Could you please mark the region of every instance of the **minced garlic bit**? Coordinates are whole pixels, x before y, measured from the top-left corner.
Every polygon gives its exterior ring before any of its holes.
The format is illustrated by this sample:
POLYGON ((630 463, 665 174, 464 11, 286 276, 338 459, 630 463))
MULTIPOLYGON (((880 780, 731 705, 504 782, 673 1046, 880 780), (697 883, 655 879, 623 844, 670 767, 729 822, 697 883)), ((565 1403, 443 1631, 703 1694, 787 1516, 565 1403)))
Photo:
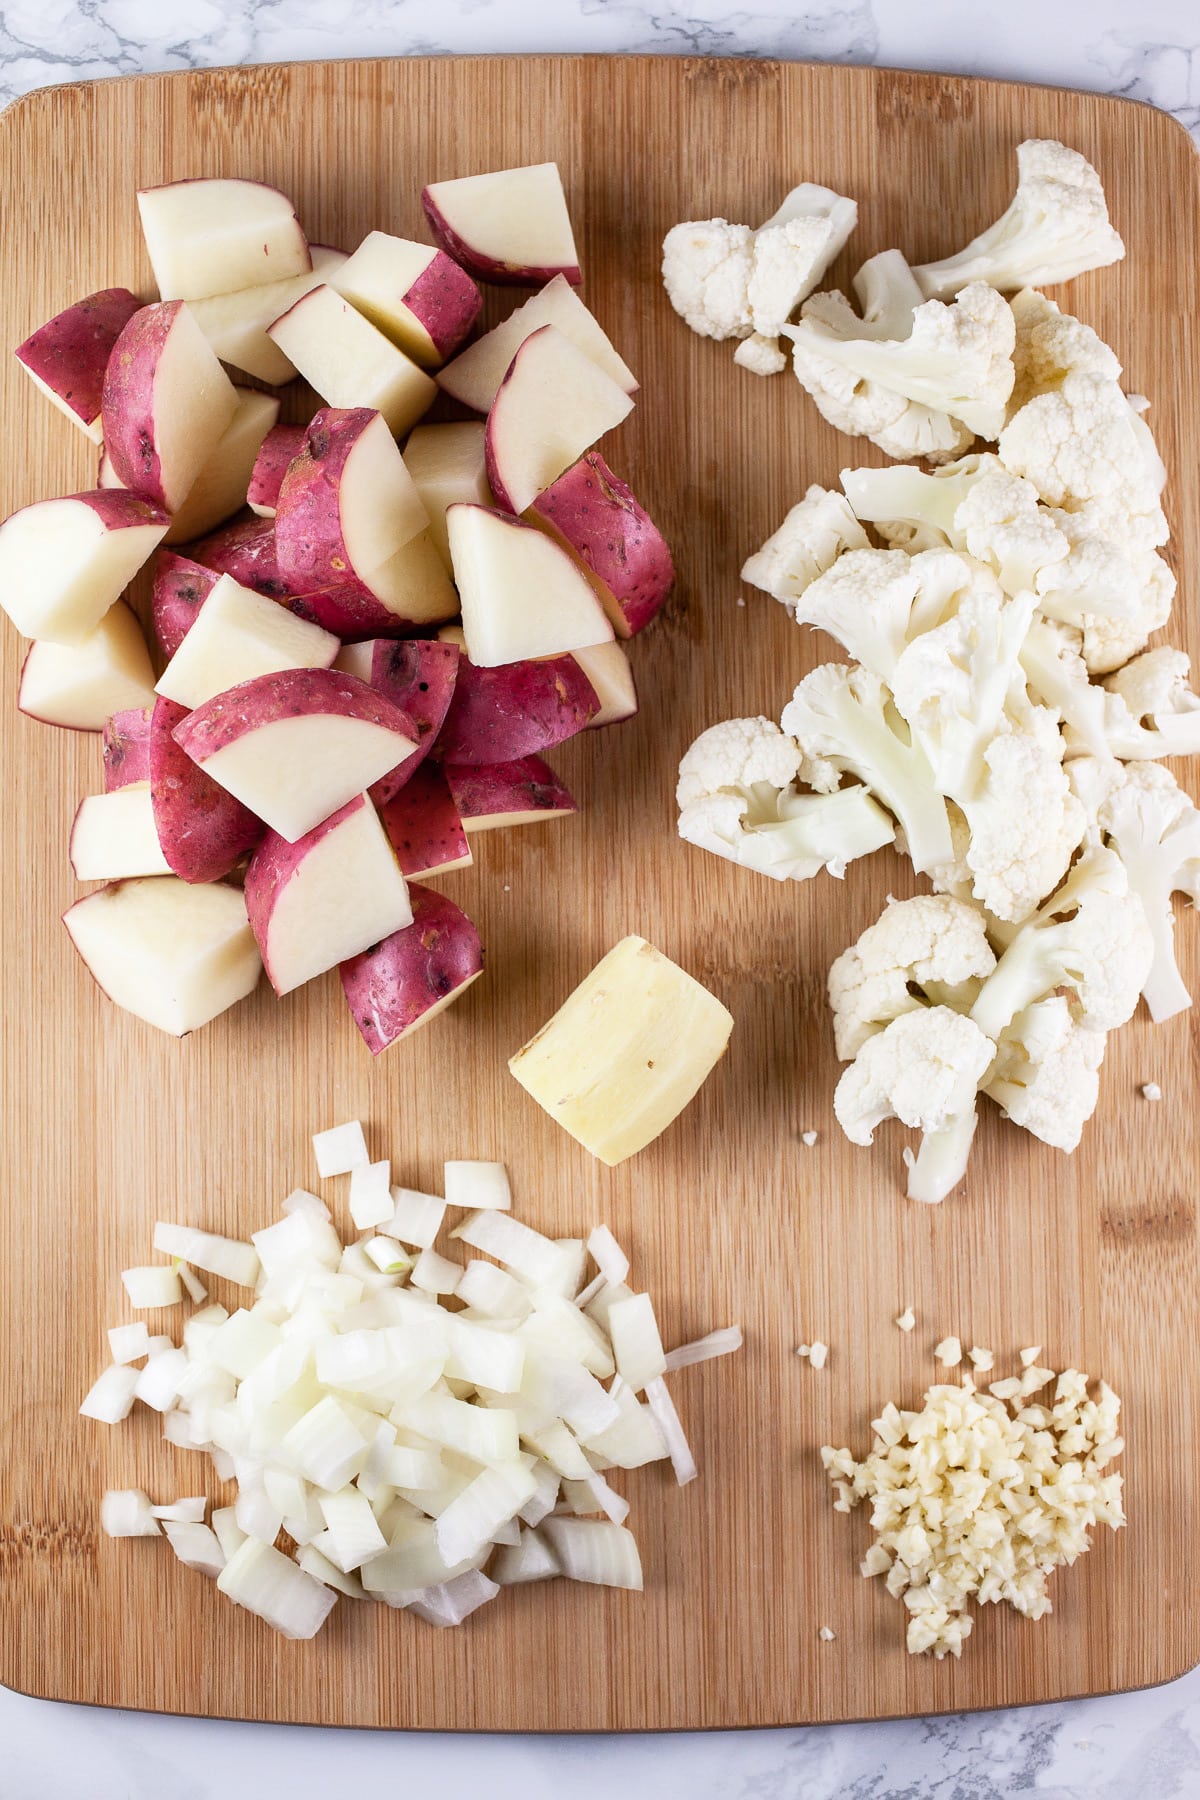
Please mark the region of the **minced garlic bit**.
POLYGON ((1023 1348, 1019 1353, 1019 1359, 1023 1368, 1028 1369, 1036 1362, 1041 1353, 1041 1346, 1023 1348))
POLYGON ((915 1328, 916 1316, 910 1304, 895 1320, 896 1326, 903 1332, 909 1333, 915 1328))
POLYGON ((1052 1404, 1027 1405, 1022 1391, 1032 1376, 1055 1379, 1054 1373, 1031 1366, 1023 1377, 995 1383, 988 1394, 973 1392, 969 1378, 960 1385, 935 1385, 926 1392, 920 1411, 901 1411, 890 1402, 872 1423, 873 1449, 860 1464, 847 1449, 821 1448, 822 1461, 836 1488, 835 1510, 847 1512, 867 1500, 876 1537, 860 1567, 865 1577, 885 1573, 888 1590, 908 1608, 907 1645, 909 1652, 959 1656, 974 1623, 966 1611, 969 1600, 1007 1603, 1035 1620, 1052 1610, 1045 1579, 1056 1566, 1071 1563, 1090 1546, 1089 1529, 1101 1522, 1116 1530, 1124 1524, 1121 1474, 1101 1472, 1124 1447, 1118 1432, 1121 1401, 1103 1381, 1090 1399, 1087 1376, 1072 1369, 1057 1375, 1052 1404))
POLYGON ((815 1130, 807 1130, 801 1133, 801 1141, 807 1147, 811 1148, 818 1142, 818 1132, 815 1130))
POLYGON ((836 1640, 836 1633, 828 1626, 822 1626, 818 1632, 819 1639, 824 1642, 831 1642, 836 1640))
POLYGON ((803 1343, 797 1346, 796 1354, 809 1360, 811 1366, 815 1369, 824 1369, 828 1356, 828 1346, 818 1340, 809 1345, 803 1343))
POLYGON ((952 1335, 945 1338, 935 1346, 934 1356, 947 1368, 957 1367, 962 1361, 962 1347, 959 1339, 952 1335))
POLYGON ((969 1358, 975 1370, 984 1373, 990 1371, 994 1365, 994 1354, 990 1349, 974 1346, 969 1351, 969 1358))
POLYGON ((1151 1102, 1162 1101, 1162 1090, 1158 1083, 1154 1082, 1143 1083, 1140 1091, 1144 1099, 1151 1102))

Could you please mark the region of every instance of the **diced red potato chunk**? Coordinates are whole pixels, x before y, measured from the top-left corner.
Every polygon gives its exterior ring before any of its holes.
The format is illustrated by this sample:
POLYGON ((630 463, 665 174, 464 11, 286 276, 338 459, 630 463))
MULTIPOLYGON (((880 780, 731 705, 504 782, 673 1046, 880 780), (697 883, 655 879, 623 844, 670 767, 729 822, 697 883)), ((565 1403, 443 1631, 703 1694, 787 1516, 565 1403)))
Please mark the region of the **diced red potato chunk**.
POLYGON ((249 518, 229 525, 187 547, 190 559, 215 574, 228 574, 240 584, 273 599, 287 600, 290 596, 290 589, 279 569, 275 547, 274 525, 272 520, 249 518))
POLYGON ((482 307, 482 295, 468 274, 442 250, 373 230, 330 279, 330 285, 421 366, 434 370, 464 342, 482 307))
POLYGON ((476 505, 455 503, 447 512, 450 546, 461 603, 466 645, 471 661, 478 669, 558 654, 612 639, 614 630, 579 563, 544 533, 509 515, 476 505))
POLYGON ((123 486, 175 514, 237 411, 237 394, 184 302, 174 301, 144 307, 129 320, 117 340, 106 368, 102 407, 102 441, 123 486))
POLYGON ((219 578, 215 572, 175 552, 162 550, 155 559, 151 606, 151 615, 156 639, 165 656, 172 657, 193 624, 200 607, 219 578))
POLYGON ((453 574, 445 513, 450 505, 459 502, 492 505, 492 498, 485 467, 484 432, 483 422, 469 421, 418 426, 410 435, 404 447, 404 459, 429 516, 430 534, 448 570, 453 574))
POLYGON ((132 783, 150 782, 150 729, 154 710, 152 706, 121 710, 109 717, 103 728, 102 747, 104 766, 105 790, 110 793, 132 783))
POLYGON ((618 636, 627 639, 642 630, 657 615, 672 591, 676 571, 666 542, 627 484, 613 474, 598 451, 589 451, 532 501, 527 516, 577 557, 587 571, 618 636))
POLYGON ((589 730, 624 721, 638 712, 637 690, 627 654, 620 643, 614 641, 578 650, 572 653, 595 690, 600 702, 600 709, 589 723, 589 730))
POLYGON ((400 436, 412 428, 431 404, 437 391, 432 379, 332 287, 322 284, 307 293, 269 327, 270 337, 329 406, 340 408, 368 408, 382 412, 393 435, 400 436))
POLYGON ((14 351, 18 359, 41 391, 98 445, 102 438, 101 410, 105 370, 114 345, 127 322, 145 304, 127 289, 118 287, 94 292, 48 320, 14 351))
POLYGON ((444 771, 451 794, 468 833, 543 821, 577 811, 576 804, 568 789, 541 757, 529 756, 503 764, 483 765, 445 765, 444 771))
POLYGON ((413 882, 409 889, 413 915, 411 924, 342 963, 339 973, 352 1017, 369 1049, 375 1056, 405 1035, 428 1023, 463 994, 483 971, 484 953, 476 928, 457 905, 432 889, 413 882))
POLYGON ((172 872, 185 881, 199 883, 222 879, 263 839, 266 825, 186 754, 174 735, 191 715, 170 699, 158 698, 151 717, 149 746, 150 784, 154 820, 163 855, 172 872))
POLYGON ((276 512, 279 492, 288 467, 305 446, 306 426, 277 424, 268 431, 258 452, 247 489, 246 500, 252 511, 259 517, 273 519, 276 512))
POLYGON ((629 395, 552 324, 540 328, 523 341, 499 387, 486 421, 485 446, 488 479, 498 504, 519 515, 602 435, 622 422, 634 405, 629 395))
POLYGON ((337 666, 348 667, 407 716, 416 734, 416 750, 372 786, 372 797, 379 804, 402 787, 433 749, 453 695, 460 664, 460 652, 455 645, 425 639, 403 640, 380 640, 343 648, 337 666), (358 666, 343 661, 358 654, 358 666))
POLYGON ((422 192, 422 204, 432 232, 444 251, 479 280, 498 285, 535 285, 559 273, 576 286, 581 280, 579 261, 558 165, 548 162, 431 183, 422 192))
POLYGON ((117 789, 86 797, 77 809, 69 839, 69 857, 75 878, 80 881, 109 881, 173 873, 163 853, 156 828, 149 782, 130 782, 117 789))
POLYGON ((271 832, 251 859, 244 887, 247 912, 270 982, 280 996, 329 969, 363 952, 413 922, 406 884, 376 811, 365 796, 359 796, 293 844, 271 832))
POLYGON ((30 647, 22 669, 17 700, 19 711, 42 721, 71 729, 101 731, 112 712, 147 705, 152 701, 154 673, 140 623, 127 605, 117 600, 87 637, 72 646, 36 640, 30 647))
POLYGON ((311 245, 312 269, 288 278, 188 302, 200 328, 222 362, 275 387, 296 379, 297 369, 267 333, 270 325, 308 292, 328 280, 347 258, 345 252, 326 246, 311 245))
POLYGON ((530 335, 545 325, 552 325, 628 394, 636 393, 639 384, 591 312, 561 274, 492 329, 470 345, 436 374, 437 383, 447 394, 480 413, 487 413, 519 347, 530 335))
POLYGON ((404 876, 409 879, 433 877, 472 864, 472 850, 443 771, 435 764, 425 763, 412 774, 402 788, 379 804, 380 817, 404 876))
POLYGON ((238 409, 197 476, 182 505, 174 515, 165 542, 170 545, 186 542, 211 531, 240 511, 246 503, 248 488, 261 444, 279 416, 279 398, 241 387, 235 389, 238 409))
POLYGON ((96 489, 75 496, 34 502, 11 515, 0 527, 0 604, 23 635, 64 645, 80 645, 95 629, 161 540, 170 524, 164 511, 143 498, 127 492, 96 489))
POLYGON ((269 673, 215 695, 176 725, 176 744, 213 779, 287 841, 295 842, 414 752, 416 733, 406 715, 364 682, 336 670, 304 668, 269 673))
POLYGON ((260 675, 301 668, 329 669, 340 647, 338 638, 224 575, 218 579, 200 607, 192 625, 158 681, 156 691, 190 709, 200 706, 211 698, 260 675))
POLYGON ((492 668, 478 668, 466 658, 461 661, 454 693, 437 741, 436 753, 443 761, 461 764, 500 764, 547 749, 586 728, 600 710, 600 698, 581 664, 572 653, 536 660, 511 663, 492 668))
POLYGON ((307 428, 303 445, 284 473, 276 504, 275 541, 280 570, 295 594, 302 595, 358 583, 373 597, 382 599, 371 579, 396 553, 428 527, 428 515, 399 449, 380 412, 364 408, 319 410, 307 428))
POLYGON ((308 245, 290 200, 276 188, 247 179, 197 178, 140 189, 137 197, 145 242, 159 291, 164 301, 202 299, 300 275, 312 268, 308 245))

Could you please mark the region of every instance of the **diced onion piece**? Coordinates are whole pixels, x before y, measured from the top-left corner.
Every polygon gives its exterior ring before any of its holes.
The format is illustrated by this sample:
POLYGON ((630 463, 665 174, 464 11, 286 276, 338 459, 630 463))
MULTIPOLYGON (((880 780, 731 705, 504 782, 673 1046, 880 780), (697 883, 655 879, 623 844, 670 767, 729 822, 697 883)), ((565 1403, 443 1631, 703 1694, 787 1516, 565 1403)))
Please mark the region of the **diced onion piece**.
POLYGON ((211 1525, 227 1562, 246 1539, 247 1534, 238 1525, 234 1506, 214 1509, 211 1520, 211 1525))
POLYGON ((337 1493, 318 1495, 318 1503, 336 1552, 336 1565, 348 1573, 387 1549, 387 1542, 382 1533, 367 1498, 355 1486, 346 1486, 337 1493))
POLYGON ((609 1395, 618 1411, 617 1421, 583 1439, 588 1451, 600 1455, 613 1466, 627 1470, 665 1459, 669 1453, 663 1434, 649 1407, 639 1402, 628 1386, 618 1377, 610 1384, 609 1395))
POLYGON ((498 1547, 514 1547, 520 1542, 521 1527, 517 1519, 513 1518, 502 1524, 492 1535, 491 1542, 498 1547))
POLYGON ((437 1547, 435 1522, 430 1518, 414 1517, 399 1521, 390 1534, 390 1544, 386 1551, 363 1566, 361 1577, 365 1590, 386 1597, 393 1603, 406 1605, 424 1590, 437 1587, 465 1571, 463 1566, 448 1566, 437 1547))
POLYGON ((561 1295, 539 1291, 533 1294, 533 1315, 519 1328, 523 1342, 566 1360, 577 1361, 597 1379, 607 1379, 614 1374, 614 1362, 608 1340, 596 1324, 572 1302, 561 1295))
MULTIPOLYGON (((300 1213, 329 1222, 333 1218, 330 1210, 319 1197, 302 1188, 296 1188, 281 1202, 281 1211, 286 1217, 300 1213)), ((258 1234, 253 1234, 256 1242, 258 1234)))
POLYGON ((605 1282, 586 1306, 587 1314, 603 1331, 607 1332, 609 1316, 612 1306, 621 1301, 632 1297, 632 1291, 624 1282, 616 1283, 605 1282))
POLYGON ((563 1253, 560 1245, 505 1213, 496 1211, 478 1211, 469 1215, 451 1232, 451 1236, 494 1258, 531 1286, 538 1287, 552 1283, 556 1275, 562 1277, 563 1253))
POLYGON ((385 1472, 388 1483, 395 1488, 420 1491, 436 1487, 441 1478, 442 1468, 440 1453, 403 1445, 396 1445, 389 1454, 385 1472))
POLYGON ((361 1600, 367 1597, 360 1580, 356 1575, 340 1570, 311 1543, 302 1547, 296 1557, 297 1566, 318 1582, 350 1598, 361 1600))
POLYGON ((268 1466, 263 1473, 263 1490, 272 1507, 278 1510, 282 1516, 300 1517, 306 1512, 308 1503, 308 1486, 300 1477, 290 1470, 268 1466))
POLYGON ((519 1452, 517 1423, 513 1412, 503 1408, 482 1408, 457 1399, 450 1395, 429 1393, 414 1400, 405 1408, 408 1427, 422 1436, 483 1464, 503 1463, 515 1460, 519 1452))
POLYGON ((456 1297, 474 1311, 493 1318, 519 1321, 528 1315, 532 1307, 528 1289, 505 1270, 490 1262, 474 1259, 468 1263, 459 1283, 456 1297))
POLYGON ((141 1309, 153 1309, 169 1307, 182 1302, 182 1289, 177 1270, 169 1265, 149 1265, 128 1268, 121 1271, 121 1279, 131 1306, 141 1309))
POLYGON ((546 1519, 540 1528, 559 1564, 563 1575, 572 1580, 638 1591, 644 1586, 636 1540, 626 1527, 604 1520, 552 1516, 546 1519))
POLYGON ((127 1418, 134 1404, 135 1391, 139 1378, 139 1370, 128 1365, 110 1365, 97 1379, 88 1392, 79 1408, 80 1416, 92 1418, 104 1423, 114 1424, 127 1418))
POLYGON ((208 1525, 195 1522, 169 1522, 164 1525, 165 1533, 177 1557, 186 1565, 212 1577, 218 1576, 226 1566, 226 1559, 216 1535, 208 1525))
POLYGON ((652 1302, 648 1294, 641 1293, 616 1301, 608 1310, 608 1330, 618 1373, 635 1393, 643 1391, 648 1383, 664 1374, 666 1362, 652 1302))
POLYGON ((144 1320, 109 1328, 107 1333, 113 1364, 128 1364, 149 1355, 149 1334, 144 1320))
POLYGON ((207 1509, 207 1499, 203 1496, 183 1497, 175 1502, 151 1507, 154 1517, 161 1521, 179 1523, 203 1523, 207 1509))
POLYGON ((740 1324, 716 1330, 699 1339, 668 1352, 665 1357, 665 1372, 670 1373, 676 1370, 732 1353, 742 1348, 743 1338, 740 1324))
POLYGON ((607 1225, 602 1224, 594 1229, 586 1241, 587 1249, 605 1280, 615 1283, 624 1283, 630 1267, 629 1260, 607 1225))
POLYGON ((430 1624, 440 1627, 456 1627, 480 1607, 495 1598, 500 1591, 499 1585, 477 1570, 471 1570, 439 1586, 426 1590, 419 1599, 410 1602, 409 1609, 430 1624))
POLYGON ((496 1555, 491 1568, 492 1579, 501 1586, 556 1578, 561 1572, 554 1553, 539 1530, 529 1528, 522 1530, 519 1542, 515 1547, 503 1549, 496 1555))
POLYGON ((556 1420, 550 1425, 537 1431, 527 1430, 522 1433, 525 1443, 546 1461, 552 1470, 564 1479, 586 1479, 593 1471, 584 1450, 565 1424, 556 1420))
POLYGON ((390 1162, 385 1160, 350 1169, 349 1210, 356 1227, 362 1232, 391 1220, 394 1210, 390 1189, 390 1162))
POLYGON ((456 1293, 463 1271, 462 1265, 454 1262, 431 1249, 422 1250, 411 1270, 409 1278, 411 1285, 421 1291, 440 1296, 450 1296, 456 1293))
POLYGON ((593 1510, 605 1513, 610 1520, 619 1525, 623 1525, 630 1511, 630 1503, 606 1482, 600 1474, 593 1474, 584 1485, 590 1490, 593 1510))
POLYGON ((685 1434, 664 1380, 660 1377, 649 1382, 646 1387, 647 1402, 665 1440, 678 1483, 681 1487, 697 1477, 698 1470, 685 1434))
POLYGON ((155 1411, 165 1413, 173 1407, 179 1396, 179 1386, 188 1368, 188 1354, 180 1349, 172 1348, 151 1355, 139 1373, 134 1391, 136 1398, 155 1411))
POLYGON ((248 1539, 273 1545, 282 1526, 282 1509, 271 1502, 261 1486, 246 1485, 241 1487, 235 1507, 236 1523, 248 1539))
POLYGON ((436 1541, 442 1557, 450 1565, 474 1558, 491 1542, 496 1529, 515 1515, 534 1495, 537 1483, 530 1470, 523 1462, 515 1461, 483 1469, 437 1519, 436 1541))
POLYGON ((464 1209, 510 1211, 512 1203, 511 1189, 505 1165, 497 1162, 469 1161, 447 1161, 444 1166, 444 1185, 446 1205, 464 1209))
POLYGON ((591 1303, 608 1284, 606 1278, 602 1273, 598 1273, 575 1297, 575 1304, 581 1309, 588 1308, 591 1303))
POLYGON ((362 1248, 364 1253, 382 1273, 403 1274, 410 1272, 414 1265, 414 1259, 404 1250, 396 1239, 381 1235, 376 1235, 364 1241, 362 1248))
POLYGON ((109 1490, 102 1497, 100 1513, 101 1528, 111 1538, 155 1536, 160 1535, 160 1528, 147 1494, 142 1489, 109 1490))
POLYGON ((401 1243, 420 1249, 431 1249, 442 1227, 446 1210, 445 1199, 395 1185, 391 1191, 393 1212, 388 1234, 396 1237, 401 1243))
POLYGON ((305 1477, 327 1491, 336 1492, 351 1480, 365 1460, 369 1443, 336 1399, 327 1395, 300 1418, 284 1436, 281 1447, 305 1477))
POLYGON ((561 1484, 560 1475, 547 1463, 543 1461, 535 1463, 534 1472, 536 1486, 534 1494, 520 1510, 518 1516, 525 1525, 535 1528, 553 1510, 558 1501, 561 1484))
POLYGON ((558 1251, 557 1260, 542 1280, 530 1284, 545 1292, 553 1292, 573 1301, 583 1282, 587 1255, 585 1242, 581 1239, 556 1239, 555 1243, 558 1251))
POLYGON ((260 1268, 258 1253, 252 1244, 192 1227, 159 1220, 154 1227, 153 1247, 156 1251, 178 1258, 200 1269, 244 1286, 253 1287, 259 1278, 260 1268))
POLYGON ((335 1271, 341 1259, 343 1247, 322 1203, 318 1201, 313 1206, 296 1207, 283 1218, 272 1225, 252 1234, 252 1241, 264 1274, 270 1277, 301 1264, 316 1264, 335 1271))
POLYGON ((315 1134, 312 1139, 319 1177, 325 1178, 349 1172, 356 1168, 368 1166, 370 1160, 361 1123, 353 1121, 315 1134))
POLYGON ((318 1632, 336 1602, 336 1594, 304 1572, 271 1545, 248 1539, 226 1564, 217 1579, 218 1588, 237 1604, 264 1619, 289 1639, 310 1639, 318 1632))
POLYGON ((163 1434, 165 1441, 181 1448, 195 1448, 204 1446, 205 1440, 197 1437, 195 1423, 189 1413, 183 1411, 177 1405, 163 1415, 163 1434))
POLYGON ((195 1304, 202 1304, 208 1299, 208 1290, 186 1261, 177 1261, 176 1265, 181 1282, 190 1300, 195 1304))
POLYGON ((240 1380, 249 1376, 282 1341, 279 1325, 259 1312, 240 1309, 218 1326, 207 1346, 208 1359, 240 1380))

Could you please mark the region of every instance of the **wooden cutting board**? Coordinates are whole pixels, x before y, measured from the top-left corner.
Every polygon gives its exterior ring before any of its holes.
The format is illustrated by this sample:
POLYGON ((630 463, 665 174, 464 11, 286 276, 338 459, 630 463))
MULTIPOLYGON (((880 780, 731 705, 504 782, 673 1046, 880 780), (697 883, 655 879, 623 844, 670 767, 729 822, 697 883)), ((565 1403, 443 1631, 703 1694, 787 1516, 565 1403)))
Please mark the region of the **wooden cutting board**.
MULTIPOLYGON (((568 58, 362 62, 190 73, 58 88, 18 100, 0 122, 5 357, 0 363, 3 509, 93 483, 93 452, 27 383, 7 349, 70 300, 106 284, 151 288, 133 200, 136 186, 201 173, 263 177, 293 194, 311 238, 352 246, 369 227, 423 235, 418 194, 424 180, 556 157, 581 235, 587 298, 643 381, 638 407, 610 450, 675 546, 680 586, 663 620, 633 646, 641 716, 553 756, 582 804, 577 821, 478 839, 476 866, 445 883, 479 922, 489 975, 443 1022, 372 1064, 329 976, 278 1003, 267 989, 189 1040, 174 1042, 113 1009, 91 984, 57 919, 74 896, 66 837, 78 797, 101 786, 99 739, 31 723, 13 708, 21 646, 3 627, 2 1093, 6 1169, 0 1299, 0 1672, 6 1684, 45 1697, 214 1715, 377 1726, 562 1730, 769 1725, 1041 1701, 1167 1680, 1200 1657, 1192 1564, 1198 1457, 1196 1013, 1154 1029, 1141 1017, 1110 1042, 1100 1108, 1077 1156, 1065 1158, 987 1113, 964 1190, 938 1209, 903 1200, 898 1126, 865 1152, 843 1142, 830 1112, 837 1068, 822 990, 828 963, 910 879, 890 853, 832 883, 774 887, 677 842, 671 790, 680 753, 703 726, 727 715, 778 711, 796 680, 831 650, 757 593, 737 606, 739 566, 809 483, 876 456, 825 427, 793 380, 758 381, 676 319, 657 279, 660 239, 682 217, 762 219, 801 177, 856 195, 862 219, 840 277, 893 242, 916 260, 952 251, 1007 203, 1020 138, 1061 136, 1100 166, 1129 260, 1074 284, 1065 298, 1118 349, 1131 390, 1147 393, 1166 464, 1181 590, 1172 637, 1200 650, 1191 590, 1200 570, 1200 218, 1195 151, 1176 123, 1149 108, 1093 96, 884 71, 723 61, 568 58), (404 1182, 435 1187, 447 1155, 505 1159, 523 1218, 559 1234, 607 1220, 655 1297, 669 1342, 740 1319, 747 1349, 674 1383, 703 1477, 681 1492, 660 1468, 626 1480, 648 1579, 644 1597, 559 1584, 509 1593, 460 1631, 440 1633, 390 1610, 342 1604, 314 1644, 284 1643, 155 1543, 102 1540, 96 1513, 104 1486, 143 1483, 163 1497, 214 1488, 205 1459, 163 1447, 149 1414, 114 1432, 77 1417, 78 1401, 106 1357, 105 1327, 127 1316, 117 1271, 149 1257, 152 1220, 161 1215, 248 1234, 295 1184, 313 1181, 310 1132, 356 1115, 404 1182), (937 1372, 931 1349, 949 1331, 1010 1357, 1024 1344, 1111 1381, 1126 1402, 1128 1528, 1053 1580, 1054 1616, 1036 1625, 989 1607, 958 1665, 907 1657, 902 1607, 857 1573, 868 1524, 833 1513, 815 1449, 828 1439, 865 1449, 868 1421, 886 1398, 912 1403, 937 1372), (612 1172, 595 1165, 511 1080, 504 1062, 617 937, 642 932, 718 992, 738 1020, 729 1054, 682 1121, 644 1155, 612 1172), (821 1374, 793 1355, 797 1342, 820 1336, 833 1350, 821 1374), (904 1337, 892 1319, 911 1302, 918 1328, 904 1337)), ((1182 918, 1183 964, 1197 978, 1197 925, 1182 918)))

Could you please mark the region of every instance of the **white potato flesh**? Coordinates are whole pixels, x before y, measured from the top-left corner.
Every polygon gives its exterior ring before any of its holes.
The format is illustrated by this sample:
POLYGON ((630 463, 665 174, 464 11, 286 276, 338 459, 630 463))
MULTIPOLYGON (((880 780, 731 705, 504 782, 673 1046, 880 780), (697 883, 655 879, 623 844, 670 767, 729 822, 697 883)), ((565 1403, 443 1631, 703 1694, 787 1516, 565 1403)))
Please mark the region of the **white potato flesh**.
POLYGON ((163 538, 167 522, 109 525, 83 498, 69 497, 36 502, 11 515, 0 528, 0 604, 20 632, 29 637, 69 646, 79 645, 92 633, 163 538))
POLYGON ((239 179, 192 179, 140 190, 137 198, 146 245, 161 297, 165 300, 202 298, 302 274, 310 267, 309 248, 290 201, 281 191, 261 183, 239 179))
POLYGON ((435 247, 372 231, 330 280, 331 285, 411 356, 425 364, 441 361, 434 339, 403 298, 439 254, 435 247))
POLYGON ((639 384, 593 315, 564 276, 558 274, 547 286, 453 359, 437 376, 439 387, 476 411, 487 413, 518 349, 528 336, 545 325, 552 325, 627 394, 636 393, 639 384))
POLYGON ((438 392, 432 379, 336 291, 324 283, 311 291, 269 326, 270 337, 329 406, 371 408, 383 414, 391 431, 398 437, 415 425, 438 392))
POLYGON ((554 326, 545 326, 523 343, 493 402, 486 427, 491 481, 498 498, 515 513, 521 513, 602 435, 622 422, 634 406, 631 397, 554 326))
POLYGON ((148 1023, 178 1037, 205 1024, 254 990, 262 965, 247 919, 241 891, 223 884, 189 884, 170 876, 122 882, 98 890, 75 903, 63 917, 74 944, 102 990, 116 1003, 148 1023))
POLYGON ((621 721, 635 715, 638 710, 637 692, 628 656, 622 645, 615 641, 581 649, 573 653, 601 702, 600 712, 589 721, 589 728, 593 729, 621 721))
POLYGON ((374 723, 329 713, 311 713, 272 721, 251 729, 204 760, 201 768, 287 842, 295 842, 399 764, 417 747, 407 737, 374 723))
POLYGON ((204 535, 234 515, 245 503, 250 478, 264 438, 277 421, 280 400, 251 389, 235 388, 238 410, 205 461, 181 506, 175 512, 165 541, 170 544, 185 542, 204 535))
POLYGON ((182 506, 211 453, 233 419, 237 406, 237 395, 186 304, 179 311, 164 342, 153 375, 152 409, 154 442, 159 461, 164 502, 172 515, 182 506))
POLYGON ((352 574, 368 577, 429 526, 429 515, 405 461, 382 416, 378 416, 365 427, 345 459, 338 491, 339 522, 352 574))
POLYGON ((73 872, 79 881, 112 881, 141 876, 168 875, 172 872, 159 843, 148 782, 132 783, 114 791, 86 797, 79 806, 72 829, 69 850, 73 872))
POLYGON ((451 616, 459 610, 458 599, 430 531, 425 529, 405 544, 383 564, 371 572, 365 583, 377 599, 398 617, 415 624, 434 624, 451 616))
POLYGON ((312 269, 288 278, 188 302, 205 337, 221 361, 276 387, 296 378, 297 368, 268 335, 268 327, 312 289, 328 281, 347 259, 344 251, 317 245, 311 246, 312 269))
POLYGON ((266 958, 277 994, 284 994, 412 923, 412 911, 405 881, 373 806, 363 804, 321 837, 278 893, 266 929, 266 958))
POLYGON ((349 674, 369 683, 371 678, 374 652, 374 640, 367 640, 351 644, 343 644, 332 666, 338 672, 349 674))
POLYGON ((153 704, 153 669, 141 626, 127 604, 115 602, 93 631, 76 644, 62 645, 39 640, 31 644, 21 675, 17 706, 22 712, 49 723, 81 730, 101 731, 108 718, 120 711, 147 708, 153 704))
POLYGON ((450 549, 462 607, 463 626, 469 658, 481 668, 574 650, 613 639, 613 628, 582 570, 565 551, 538 530, 483 506, 453 505, 447 514, 450 549))
POLYGON ((335 636, 289 612, 285 607, 240 585, 230 575, 223 575, 213 586, 194 622, 157 684, 157 692, 192 710, 217 694, 257 676, 294 668, 329 668, 337 654, 341 643, 335 636))
POLYGON ((475 260, 514 270, 578 269, 578 256, 557 163, 548 162, 428 184, 425 193, 445 224, 475 260))
POLYGON ((430 534, 448 570, 451 566, 446 517, 448 506, 461 502, 491 505, 492 497, 486 474, 483 422, 469 421, 417 427, 407 440, 404 451, 405 462, 428 513, 430 534))

